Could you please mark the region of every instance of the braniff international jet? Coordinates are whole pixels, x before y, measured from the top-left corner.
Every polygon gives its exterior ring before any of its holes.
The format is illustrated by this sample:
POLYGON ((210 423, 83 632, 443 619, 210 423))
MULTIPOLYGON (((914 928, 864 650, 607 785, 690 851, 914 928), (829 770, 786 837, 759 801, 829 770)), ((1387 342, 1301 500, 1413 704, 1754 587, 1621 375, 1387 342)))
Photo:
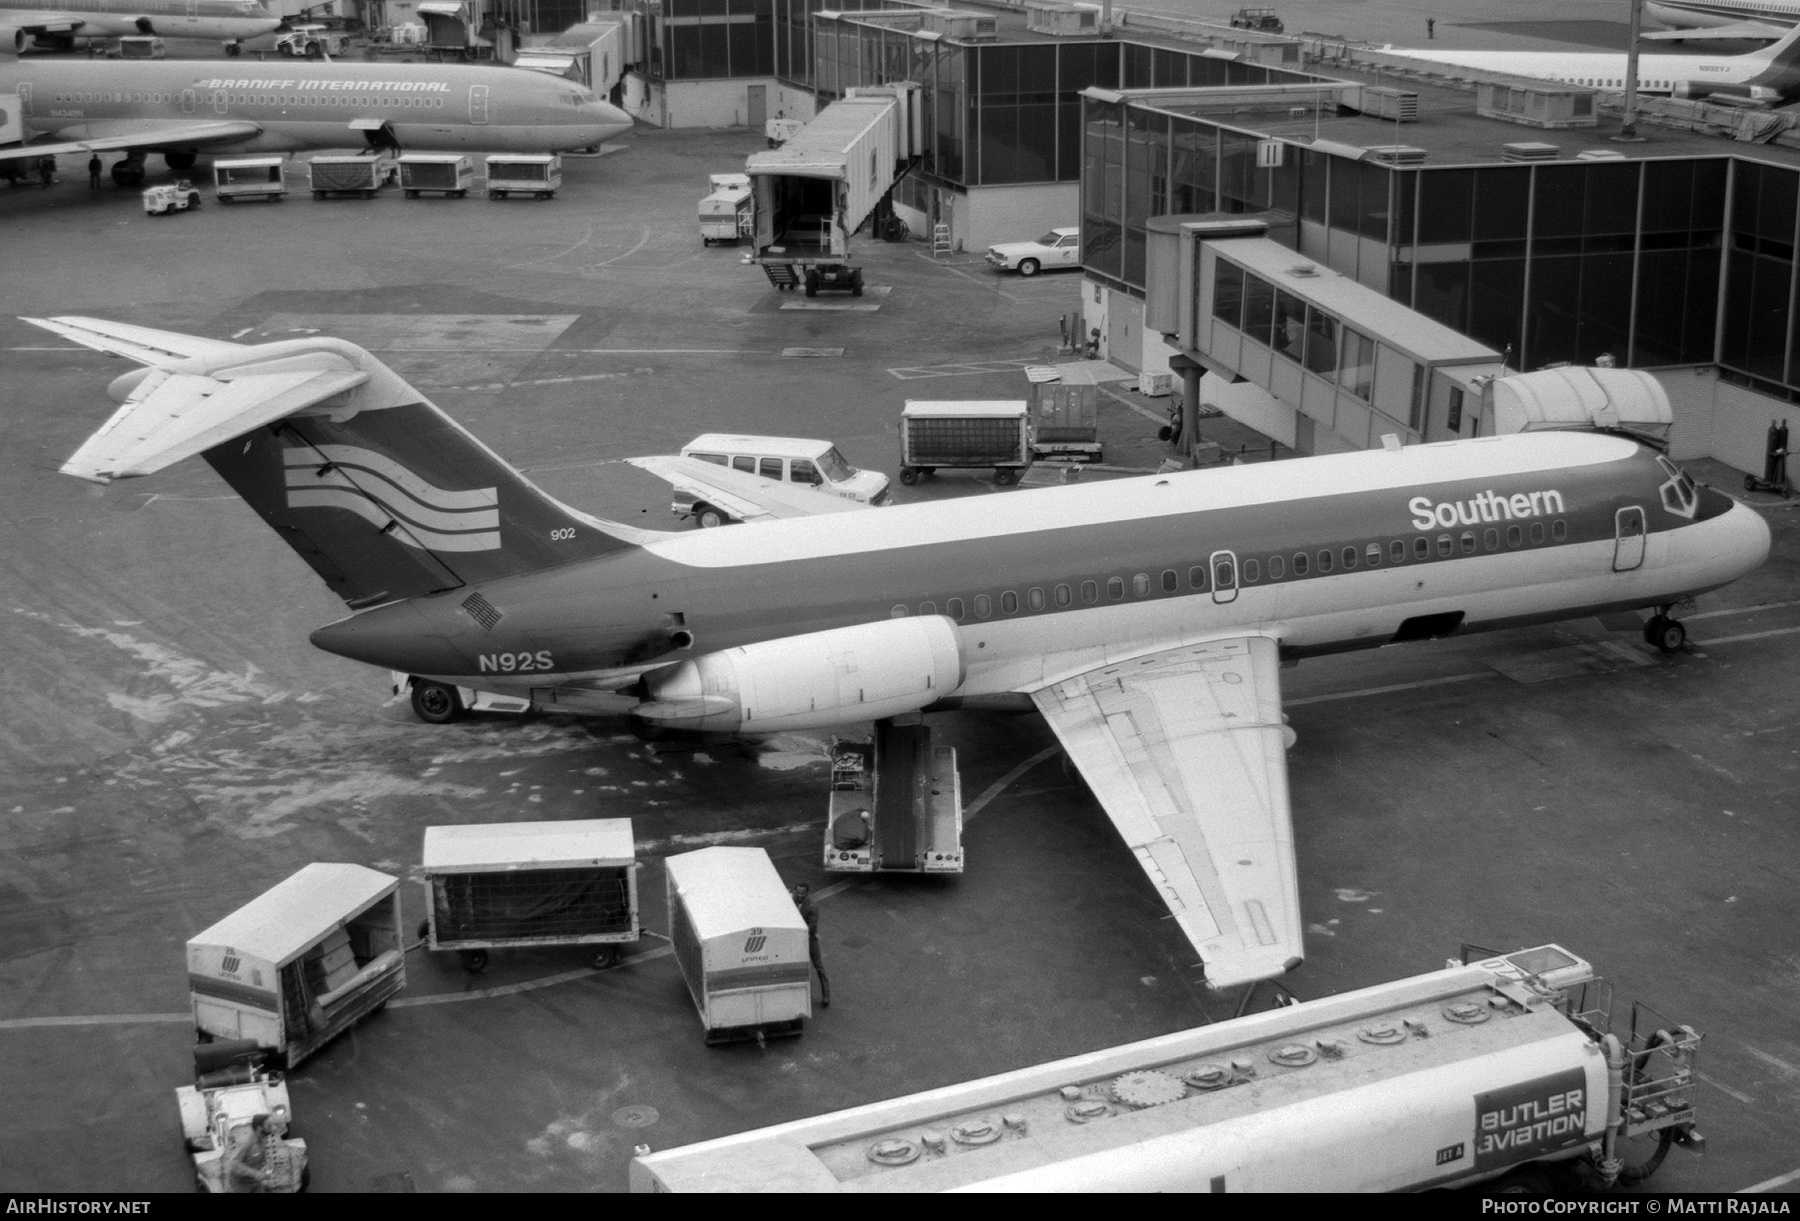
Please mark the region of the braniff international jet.
POLYGON ((935 502, 688 532, 651 532, 591 517, 554 501, 361 347, 325 336, 247 346, 86 318, 30 319, 67 339, 144 364, 110 384, 120 408, 61 468, 98 483, 144 476, 200 454, 354 612, 311 635, 323 650, 410 676, 414 708, 428 721, 457 716, 460 687, 509 694, 543 708, 626 716, 647 727, 761 734, 838 726, 955 707, 1039 709, 1199 951, 1213 988, 1275 977, 1303 955, 1278 669, 1286 658, 1648 607, 1647 638, 1670 651, 1685 639, 1673 606, 1749 573, 1767 558, 1771 532, 1758 513, 1692 481, 1652 443, 1606 431, 1545 431, 1008 493, 981 503, 935 502))
MULTIPOLYGON (((1774 45, 1738 55, 1641 54, 1639 60, 1637 89, 1642 93, 1700 97, 1723 94, 1773 102, 1800 95, 1800 26, 1786 29, 1774 45)), ((1383 51, 1439 63, 1607 89, 1624 89, 1627 75, 1627 57, 1624 52, 1468 51, 1388 47, 1383 51)))
POLYGON ((90 4, 46 4, 36 0, 0 0, 0 43, 16 52, 34 43, 41 47, 67 47, 77 40, 142 34, 222 40, 232 44, 276 30, 281 20, 252 0, 98 0, 90 4))
POLYGON ((141 181, 146 153, 159 151, 174 170, 189 168, 200 153, 267 152, 380 145, 404 149, 485 152, 558 152, 592 147, 631 130, 631 116, 573 81, 517 68, 478 65, 285 62, 253 65, 238 61, 93 61, 35 58, 0 60, 0 93, 19 93, 27 139, 49 135, 51 142, 0 148, 0 160, 119 150, 128 154, 112 171, 121 186, 141 181))

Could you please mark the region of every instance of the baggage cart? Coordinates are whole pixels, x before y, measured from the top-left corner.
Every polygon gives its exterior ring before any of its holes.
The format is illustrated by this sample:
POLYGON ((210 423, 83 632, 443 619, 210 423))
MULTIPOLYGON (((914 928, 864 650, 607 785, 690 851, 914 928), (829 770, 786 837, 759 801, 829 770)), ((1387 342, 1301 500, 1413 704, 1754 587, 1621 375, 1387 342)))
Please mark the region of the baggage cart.
POLYGON ((708 1044, 800 1034, 811 1013, 811 970, 808 929, 765 850, 758 848, 714 847, 666 858, 667 894, 672 941, 678 966, 699 1012, 708 1044))
POLYGON ((909 399, 903 408, 901 433, 902 447, 900 480, 909 486, 940 468, 992 467, 998 484, 1013 485, 1031 462, 1031 413, 1025 400, 934 401, 909 399))
POLYGON ((751 187, 748 176, 743 174, 716 174, 709 177, 710 192, 699 204, 699 226, 704 245, 710 245, 715 241, 734 243, 753 234, 754 228, 751 187))
POLYGON ((1055 383, 1042 383, 1035 386, 1036 397, 1031 444, 1034 459, 1087 462, 1100 462, 1103 457, 1103 448, 1098 438, 1098 387, 1092 384, 1082 385, 1055 383))
POLYGON ((963 869, 961 791, 954 747, 933 744, 928 725, 879 720, 870 742, 833 739, 831 751, 831 786, 824 851, 825 869, 841 872, 961 873, 963 869))
POLYGON ((438 192, 447 197, 465 198, 474 180, 473 162, 468 156, 454 153, 407 153, 399 157, 400 184, 406 199, 416 199, 423 191, 438 192))
POLYGON ((216 197, 222 202, 259 198, 278 202, 286 193, 285 158, 278 156, 265 156, 214 160, 213 167, 216 197))
POLYGON ((200 1039, 253 1039, 289 1069, 295 1066, 352 1025, 380 1009, 405 985, 398 878, 355 864, 313 863, 189 940, 186 946, 192 1009, 200 1039))
POLYGON ((481 971, 492 948, 535 946, 593 946, 594 966, 611 967, 624 947, 639 940, 636 864, 630 819, 607 819, 426 827, 421 868, 428 915, 419 932, 431 950, 459 950, 466 970, 481 971))
POLYGON ((486 160, 487 192, 489 199, 502 198, 512 194, 529 194, 536 198, 551 199, 562 184, 560 156, 553 154, 508 154, 487 156, 486 160))
POLYGON ((372 199, 379 189, 392 183, 397 175, 396 159, 390 154, 316 156, 308 163, 312 194, 315 199, 322 199, 328 194, 355 194, 372 199))

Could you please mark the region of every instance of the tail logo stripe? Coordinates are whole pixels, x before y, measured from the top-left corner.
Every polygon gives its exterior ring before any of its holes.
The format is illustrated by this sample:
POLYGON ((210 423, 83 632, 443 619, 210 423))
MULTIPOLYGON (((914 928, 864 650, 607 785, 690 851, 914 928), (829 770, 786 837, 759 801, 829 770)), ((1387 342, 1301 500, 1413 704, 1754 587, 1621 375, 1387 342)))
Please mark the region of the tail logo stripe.
MULTIPOLYGON (((355 513, 380 529, 387 530, 396 523, 397 518, 360 491, 328 487, 289 490, 288 502, 289 508, 340 508, 355 513)), ((476 533, 444 534, 408 524, 391 533, 401 543, 423 550, 446 552, 469 552, 501 549, 499 531, 476 533)))
POLYGON ((359 472, 360 481, 355 481, 335 470, 319 477, 312 469, 290 469, 286 472, 291 505, 295 503, 292 493, 327 488, 338 488, 366 496, 408 523, 442 531, 486 529, 490 530, 499 528, 499 512, 497 508, 482 508, 453 512, 443 512, 421 506, 385 480, 366 472, 359 472))
POLYGON ((323 455, 330 463, 363 469, 380 476, 422 504, 446 511, 492 508, 498 505, 497 489, 493 487, 456 491, 438 488, 386 456, 360 447, 325 444, 313 448, 289 448, 283 456, 287 468, 317 468, 317 455, 323 455))

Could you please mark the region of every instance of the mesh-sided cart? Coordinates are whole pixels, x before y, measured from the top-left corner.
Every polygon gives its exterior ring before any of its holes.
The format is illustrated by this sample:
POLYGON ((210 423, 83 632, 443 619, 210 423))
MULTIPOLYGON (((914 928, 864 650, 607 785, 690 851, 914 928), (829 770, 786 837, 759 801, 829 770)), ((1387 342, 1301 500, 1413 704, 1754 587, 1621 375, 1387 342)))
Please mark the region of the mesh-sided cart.
POLYGON ((593 946, 595 966, 612 966, 624 946, 639 940, 635 850, 630 819, 611 819, 429 827, 425 831, 422 866, 429 915, 419 932, 431 950, 458 950, 466 970, 481 971, 493 947, 593 946))

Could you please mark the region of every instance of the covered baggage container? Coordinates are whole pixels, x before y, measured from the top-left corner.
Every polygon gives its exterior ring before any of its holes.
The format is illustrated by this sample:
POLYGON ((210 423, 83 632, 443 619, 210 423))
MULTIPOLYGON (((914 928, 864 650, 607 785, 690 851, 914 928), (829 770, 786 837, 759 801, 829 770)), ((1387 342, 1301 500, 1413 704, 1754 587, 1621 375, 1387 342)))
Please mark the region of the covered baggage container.
POLYGON ((511 194, 529 194, 541 199, 552 198, 561 185, 561 169, 560 156, 553 154, 506 154, 488 156, 486 160, 487 194, 490 199, 506 197, 511 194))
POLYGON ((798 1035, 812 1010, 808 929, 765 850, 758 848, 714 847, 670 857, 665 861, 671 938, 677 962, 698 1010, 709 1044, 752 1038, 798 1035))
POLYGON ((358 1021, 383 1007, 406 983, 397 878, 356 864, 313 863, 187 941, 187 960, 194 1022, 201 1039, 253 1039, 290 1069, 358 1021))
POLYGON ((415 199, 424 191, 439 192, 448 197, 465 198, 474 180, 474 167, 470 156, 452 153, 407 153, 399 157, 400 184, 406 198, 415 199))
POLYGON ((1025 400, 930 401, 909 399, 903 408, 901 433, 902 449, 900 475, 902 484, 913 485, 921 475, 930 476, 940 467, 993 467, 997 484, 1017 483, 1020 473, 1032 462, 1030 410, 1025 400))
POLYGON ((389 154, 316 156, 309 163, 310 185, 314 199, 322 199, 328 194, 357 194, 365 198, 373 198, 379 189, 390 184, 397 176, 396 159, 389 154))
POLYGON ((288 192, 285 177, 286 159, 280 156, 262 156, 214 160, 213 167, 216 196, 222 202, 257 198, 278 201, 288 192))
POLYGON ((480 971, 491 948, 562 945, 595 947, 595 966, 613 965, 621 949, 639 938, 636 868, 630 819, 609 819, 426 827, 421 865, 429 915, 420 932, 431 950, 460 950, 466 968, 480 971))

